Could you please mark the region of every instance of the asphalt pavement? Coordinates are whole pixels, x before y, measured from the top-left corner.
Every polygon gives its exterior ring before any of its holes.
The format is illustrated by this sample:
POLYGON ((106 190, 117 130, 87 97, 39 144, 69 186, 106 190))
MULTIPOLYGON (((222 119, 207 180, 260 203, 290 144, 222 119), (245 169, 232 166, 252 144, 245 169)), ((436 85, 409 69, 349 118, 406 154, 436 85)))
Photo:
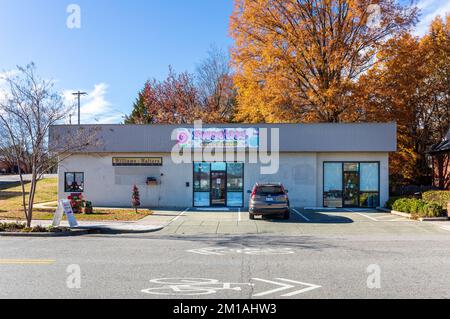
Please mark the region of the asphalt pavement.
POLYGON ((246 212, 186 212, 180 215, 181 211, 174 211, 174 217, 163 231, 148 234, 92 235, 70 238, 0 238, 0 298, 273 298, 450 298, 450 233, 446 223, 421 223, 374 211, 298 211, 289 222, 274 220, 248 220, 246 212))

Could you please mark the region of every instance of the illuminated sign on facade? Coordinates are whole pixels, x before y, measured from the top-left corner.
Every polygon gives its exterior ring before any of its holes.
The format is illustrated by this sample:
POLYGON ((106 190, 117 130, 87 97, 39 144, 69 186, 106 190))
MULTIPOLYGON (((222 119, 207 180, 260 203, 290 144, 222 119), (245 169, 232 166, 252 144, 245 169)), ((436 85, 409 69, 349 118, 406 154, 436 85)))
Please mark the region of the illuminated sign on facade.
POLYGON ((223 147, 228 148, 242 148, 257 149, 259 144, 259 130, 255 128, 205 128, 199 129, 183 128, 176 130, 176 140, 178 145, 183 148, 223 147))

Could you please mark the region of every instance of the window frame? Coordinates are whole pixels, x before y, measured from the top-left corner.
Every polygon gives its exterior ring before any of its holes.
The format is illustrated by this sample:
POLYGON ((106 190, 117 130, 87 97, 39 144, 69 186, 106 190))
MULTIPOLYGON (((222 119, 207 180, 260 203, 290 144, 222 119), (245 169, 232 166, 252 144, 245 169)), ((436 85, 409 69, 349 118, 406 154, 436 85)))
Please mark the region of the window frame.
POLYGON ((67 193, 84 193, 85 191, 85 173, 83 172, 64 172, 64 192, 67 193), (82 190, 72 191, 67 189, 67 175, 69 174, 73 174, 73 178, 75 182, 76 178, 77 173, 82 175, 82 190))
MULTIPOLYGON (((322 166, 322 206, 326 208, 324 195, 325 193, 324 189, 325 185, 325 166, 327 163, 336 164, 342 164, 342 191, 343 193, 345 188, 344 185, 344 172, 345 174, 344 165, 347 163, 355 163, 359 164, 357 173, 358 173, 358 182, 359 187, 358 192, 358 201, 359 203, 357 208, 375 208, 381 206, 381 161, 323 161, 322 166), (361 164, 377 164, 378 168, 378 191, 368 192, 362 192, 360 188, 361 182, 361 164), (362 207, 360 200, 361 193, 367 193, 378 194, 377 205, 374 207, 362 207)), ((344 194, 342 197, 342 208, 347 208, 344 204, 344 194)))
POLYGON ((207 207, 205 206, 195 206, 195 193, 209 193, 210 202, 208 207, 212 207, 211 188, 211 178, 212 172, 224 172, 226 177, 225 180, 226 190, 225 207, 236 208, 243 208, 245 204, 244 205, 245 194, 244 196, 245 182, 245 163, 237 161, 233 162, 222 162, 226 164, 225 171, 217 171, 212 169, 213 163, 215 162, 208 162, 202 161, 204 162, 194 162, 192 166, 192 174, 193 172, 192 178, 193 182, 192 189, 192 207, 207 207), (210 167, 209 173, 210 175, 210 185, 209 183, 210 188, 209 192, 203 191, 195 191, 195 164, 208 164, 210 167), (227 183, 228 177, 228 170, 229 164, 238 164, 242 165, 242 191, 240 192, 235 191, 229 192, 227 183), (228 193, 241 193, 242 197, 242 206, 228 206, 228 193))

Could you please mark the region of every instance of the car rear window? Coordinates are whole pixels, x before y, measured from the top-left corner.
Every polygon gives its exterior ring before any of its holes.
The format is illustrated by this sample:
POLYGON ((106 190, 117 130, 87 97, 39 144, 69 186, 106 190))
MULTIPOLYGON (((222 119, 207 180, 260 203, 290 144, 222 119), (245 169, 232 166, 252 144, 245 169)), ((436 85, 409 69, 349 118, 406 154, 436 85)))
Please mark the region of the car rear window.
POLYGON ((258 186, 256 189, 256 194, 261 196, 274 195, 283 195, 284 193, 283 188, 280 186, 258 186))

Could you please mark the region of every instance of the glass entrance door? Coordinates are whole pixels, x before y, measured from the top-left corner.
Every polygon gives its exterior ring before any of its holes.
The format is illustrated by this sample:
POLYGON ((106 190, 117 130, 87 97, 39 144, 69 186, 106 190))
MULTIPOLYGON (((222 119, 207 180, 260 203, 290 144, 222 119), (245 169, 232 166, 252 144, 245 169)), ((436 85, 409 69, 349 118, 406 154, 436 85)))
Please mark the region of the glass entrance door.
POLYGON ((344 172, 344 207, 359 207, 359 176, 358 172, 344 172))
POLYGON ((226 206, 226 172, 220 171, 214 171, 212 172, 211 173, 211 205, 214 206, 226 206))

